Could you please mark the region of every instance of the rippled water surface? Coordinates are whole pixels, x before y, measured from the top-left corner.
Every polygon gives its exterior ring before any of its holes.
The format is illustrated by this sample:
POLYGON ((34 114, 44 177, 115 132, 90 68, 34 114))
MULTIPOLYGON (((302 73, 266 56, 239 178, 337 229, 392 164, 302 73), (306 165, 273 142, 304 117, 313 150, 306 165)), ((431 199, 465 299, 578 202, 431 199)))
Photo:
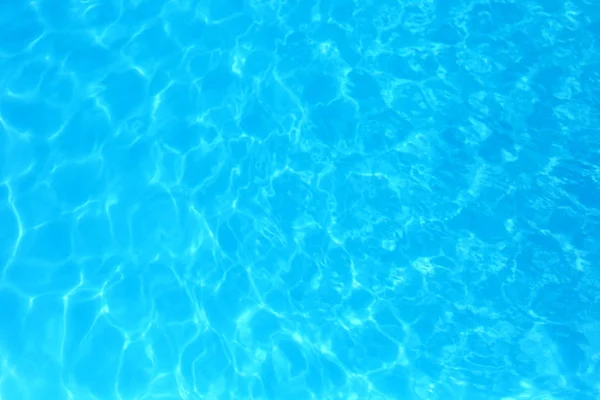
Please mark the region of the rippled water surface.
POLYGON ((5 400, 218 399, 469 400, 488 399, 591 400, 600 398, 600 76, 600 3, 594 0, 459 1, 448 0, 0 0, 0 399, 5 400))

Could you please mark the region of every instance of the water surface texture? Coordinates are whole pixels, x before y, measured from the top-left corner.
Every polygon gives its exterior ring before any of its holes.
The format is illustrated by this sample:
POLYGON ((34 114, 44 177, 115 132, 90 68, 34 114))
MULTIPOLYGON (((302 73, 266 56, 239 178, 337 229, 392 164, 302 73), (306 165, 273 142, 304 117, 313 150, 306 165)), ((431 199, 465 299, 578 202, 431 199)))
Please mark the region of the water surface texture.
POLYGON ((5 400, 178 400, 263 399, 422 400, 484 399, 594 400, 600 398, 600 7, 598 0, 456 1, 452 0, 0 0, 0 399, 5 400))

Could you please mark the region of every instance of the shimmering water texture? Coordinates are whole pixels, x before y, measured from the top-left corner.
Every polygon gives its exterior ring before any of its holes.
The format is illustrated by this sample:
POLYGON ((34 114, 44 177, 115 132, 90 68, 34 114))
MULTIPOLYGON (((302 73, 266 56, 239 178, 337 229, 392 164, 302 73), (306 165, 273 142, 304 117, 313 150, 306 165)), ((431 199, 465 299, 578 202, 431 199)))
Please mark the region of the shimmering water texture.
POLYGON ((31 0, 0 1, 0 396, 1 400, 275 399, 410 400, 497 399, 592 400, 600 397, 600 2, 593 0, 460 1, 456 0, 31 0))

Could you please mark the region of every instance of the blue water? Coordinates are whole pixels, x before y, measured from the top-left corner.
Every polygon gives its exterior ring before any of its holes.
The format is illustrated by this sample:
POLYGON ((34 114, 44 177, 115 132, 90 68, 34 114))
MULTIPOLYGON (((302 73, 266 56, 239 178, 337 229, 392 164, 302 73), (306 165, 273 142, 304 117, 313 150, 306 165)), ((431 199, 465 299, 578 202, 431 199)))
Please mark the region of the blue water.
POLYGON ((459 1, 455 0, 0 0, 0 400, 116 399, 260 399, 591 400, 600 398, 600 35, 600 3, 594 0, 459 1))

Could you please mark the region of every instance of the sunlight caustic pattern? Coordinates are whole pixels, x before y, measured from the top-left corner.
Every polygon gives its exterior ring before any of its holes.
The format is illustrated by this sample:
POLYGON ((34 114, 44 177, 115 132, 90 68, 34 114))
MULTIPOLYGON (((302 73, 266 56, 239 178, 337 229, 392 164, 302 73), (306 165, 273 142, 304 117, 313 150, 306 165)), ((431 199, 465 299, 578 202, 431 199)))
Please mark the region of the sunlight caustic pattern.
POLYGON ((57 399, 406 399, 597 399, 600 395, 600 128, 600 4, 594 1, 380 0, 71 0, 4 1, 0 5, 0 399, 57 399))

